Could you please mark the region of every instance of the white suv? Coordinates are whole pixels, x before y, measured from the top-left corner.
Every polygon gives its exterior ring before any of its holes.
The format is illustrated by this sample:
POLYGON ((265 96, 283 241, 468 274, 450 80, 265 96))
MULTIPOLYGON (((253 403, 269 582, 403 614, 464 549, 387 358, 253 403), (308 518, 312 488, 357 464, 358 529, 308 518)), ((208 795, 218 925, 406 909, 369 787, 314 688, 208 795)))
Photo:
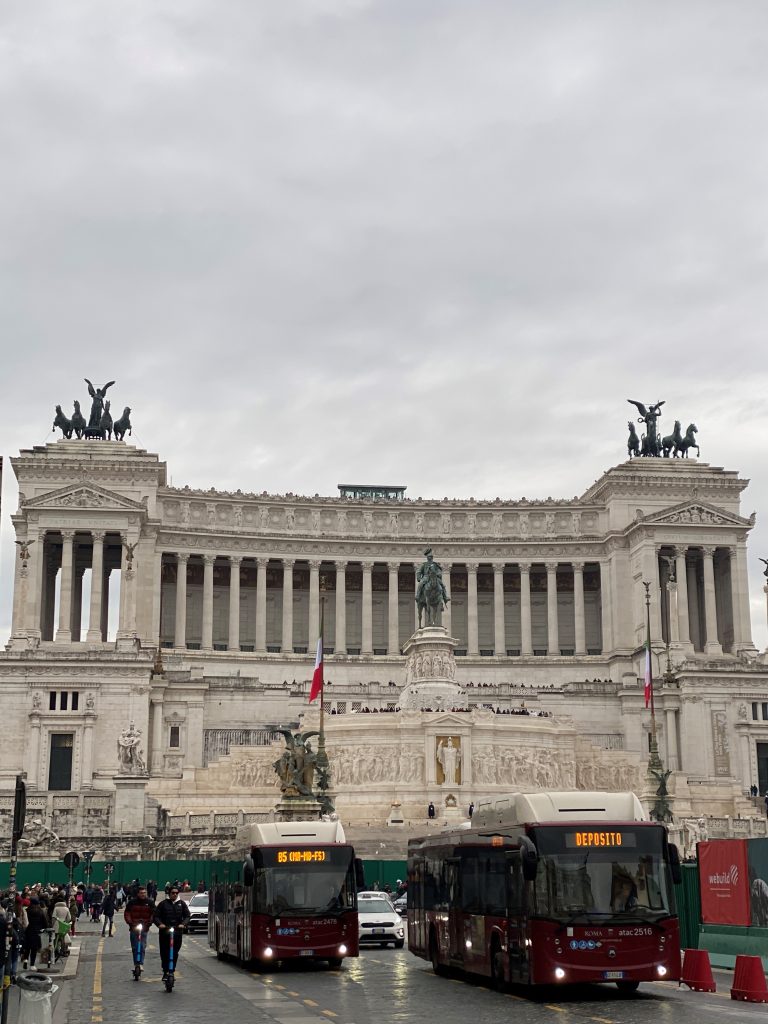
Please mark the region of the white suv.
POLYGON ((193 895, 188 904, 190 915, 187 926, 189 933, 198 929, 208 931, 209 898, 208 893, 197 893, 193 895))
POLYGON ((386 893, 375 891, 358 893, 359 944, 378 944, 383 948, 391 943, 395 948, 403 948, 405 939, 403 922, 386 893))

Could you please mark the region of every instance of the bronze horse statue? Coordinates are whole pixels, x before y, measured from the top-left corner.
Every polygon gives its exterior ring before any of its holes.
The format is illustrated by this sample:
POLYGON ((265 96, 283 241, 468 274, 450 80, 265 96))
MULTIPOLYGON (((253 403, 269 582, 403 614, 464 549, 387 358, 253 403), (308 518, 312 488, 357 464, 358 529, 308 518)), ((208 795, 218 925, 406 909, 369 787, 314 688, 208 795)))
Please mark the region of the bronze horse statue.
POLYGON ((629 434, 627 444, 628 452, 628 456, 630 459, 634 456, 636 459, 640 454, 640 441, 638 437, 634 423, 630 420, 628 423, 629 434))
POLYGON ((677 457, 678 445, 682 443, 683 437, 681 430, 681 424, 679 420, 675 420, 674 423, 673 433, 662 438, 662 450, 664 458, 668 458, 672 450, 675 449, 674 457, 677 457))
POLYGON ((695 423, 690 423, 687 429, 685 436, 678 442, 675 445, 674 457, 678 457, 678 452, 682 458, 688 458, 688 452, 690 448, 695 448, 697 452, 697 458, 700 457, 700 448, 696 441, 695 436, 698 431, 698 429, 695 423))
POLYGON ((422 628, 422 617, 425 616, 425 625, 434 626, 438 624, 438 615, 444 609, 442 589, 439 580, 435 575, 431 575, 424 580, 424 584, 416 601, 418 613, 418 626, 422 628))

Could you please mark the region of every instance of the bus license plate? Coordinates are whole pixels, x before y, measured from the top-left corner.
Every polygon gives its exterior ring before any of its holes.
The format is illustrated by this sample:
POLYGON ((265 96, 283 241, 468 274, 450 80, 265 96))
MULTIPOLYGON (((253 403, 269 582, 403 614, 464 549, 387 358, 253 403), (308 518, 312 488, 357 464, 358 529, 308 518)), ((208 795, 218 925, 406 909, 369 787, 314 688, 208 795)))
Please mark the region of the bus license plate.
POLYGON ((299 955, 302 956, 314 956, 315 952, 314 950, 308 949, 305 949, 301 950, 299 955))
POLYGON ((624 971, 605 971, 603 975, 605 980, 618 980, 623 979, 624 975, 624 971))

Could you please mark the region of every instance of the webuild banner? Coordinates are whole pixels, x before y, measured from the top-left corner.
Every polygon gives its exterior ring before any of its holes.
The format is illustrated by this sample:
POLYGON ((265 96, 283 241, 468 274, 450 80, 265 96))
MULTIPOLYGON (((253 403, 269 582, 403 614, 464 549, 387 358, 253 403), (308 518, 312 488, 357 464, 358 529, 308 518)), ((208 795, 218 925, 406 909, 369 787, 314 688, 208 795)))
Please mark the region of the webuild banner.
POLYGON ((717 924, 748 927, 751 923, 750 902, 750 893, 747 840, 714 840, 697 843, 702 919, 703 924, 717 924))

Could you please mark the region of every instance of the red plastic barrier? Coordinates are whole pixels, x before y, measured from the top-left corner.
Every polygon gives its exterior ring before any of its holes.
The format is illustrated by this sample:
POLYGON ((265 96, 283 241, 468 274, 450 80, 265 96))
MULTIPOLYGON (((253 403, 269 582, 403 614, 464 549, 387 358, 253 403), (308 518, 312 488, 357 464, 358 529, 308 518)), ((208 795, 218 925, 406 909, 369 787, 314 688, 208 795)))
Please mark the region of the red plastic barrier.
POLYGON ((700 949, 685 949, 684 953, 681 982, 689 986, 692 991, 711 992, 716 992, 716 984, 713 977, 708 951, 700 949))
POLYGON ((757 956, 739 955, 736 958, 733 987, 731 989, 731 998, 735 1000, 764 1003, 768 1002, 768 987, 762 965, 761 958, 757 956))

